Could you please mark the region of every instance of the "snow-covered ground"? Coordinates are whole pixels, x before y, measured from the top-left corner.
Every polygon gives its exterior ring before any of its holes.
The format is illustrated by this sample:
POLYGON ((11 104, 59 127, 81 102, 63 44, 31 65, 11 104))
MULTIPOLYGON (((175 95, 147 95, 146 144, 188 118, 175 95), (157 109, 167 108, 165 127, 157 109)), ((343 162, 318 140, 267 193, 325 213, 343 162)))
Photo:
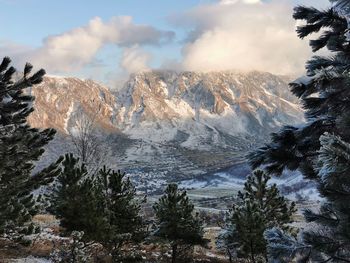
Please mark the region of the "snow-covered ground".
POLYGON ((30 256, 25 258, 16 259, 9 261, 12 263, 52 263, 52 261, 47 259, 34 257, 30 256))
MULTIPOLYGON (((312 182, 305 180, 301 174, 297 172, 290 172, 280 177, 272 177, 270 180, 270 184, 276 184, 282 193, 290 199, 292 200, 296 200, 301 198, 311 200, 319 200, 320 198, 317 191, 312 183, 312 182)), ((245 177, 239 176, 239 177, 232 173, 228 172, 222 172, 197 179, 193 179, 181 181, 179 184, 180 187, 186 189, 203 189, 207 188, 212 190, 216 188, 219 189, 243 189, 244 185, 246 181, 245 177)), ((246 175, 250 174, 248 171, 246 175)))
POLYGON ((238 178, 233 176, 233 175, 226 173, 217 173, 207 178, 195 179, 185 180, 180 182, 179 187, 187 189, 209 188, 215 188, 213 187, 222 188, 235 188, 239 187, 239 188, 243 187, 245 180, 245 179, 238 178))

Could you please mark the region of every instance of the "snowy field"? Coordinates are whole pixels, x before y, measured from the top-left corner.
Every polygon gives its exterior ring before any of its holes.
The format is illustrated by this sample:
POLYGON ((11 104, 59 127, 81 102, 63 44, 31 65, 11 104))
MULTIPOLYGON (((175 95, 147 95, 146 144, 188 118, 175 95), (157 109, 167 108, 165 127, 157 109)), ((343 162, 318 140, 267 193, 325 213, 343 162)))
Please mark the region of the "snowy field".
POLYGON ((11 260, 10 263, 51 263, 52 261, 47 259, 34 257, 30 256, 30 257, 18 259, 11 260))
MULTIPOLYGON (((188 190, 192 197, 198 198, 200 196, 204 198, 222 197, 224 193, 230 194, 231 189, 231 194, 243 189, 246 178, 250 172, 246 166, 242 165, 235 170, 233 167, 226 172, 221 172, 196 179, 183 180, 178 184, 182 188, 188 190)), ((270 184, 276 184, 282 193, 291 200, 305 199, 306 200, 319 200, 319 197, 314 185, 309 181, 304 180, 301 174, 297 172, 288 172, 279 177, 272 177, 270 180, 270 184)))

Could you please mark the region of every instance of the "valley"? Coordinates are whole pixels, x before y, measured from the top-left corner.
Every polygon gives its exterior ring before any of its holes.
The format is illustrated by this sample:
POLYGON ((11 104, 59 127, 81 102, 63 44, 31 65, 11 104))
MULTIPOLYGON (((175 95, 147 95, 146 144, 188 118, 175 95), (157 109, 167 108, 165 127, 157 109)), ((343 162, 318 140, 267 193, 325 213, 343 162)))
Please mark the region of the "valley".
POLYGON ((303 111, 295 98, 289 91, 288 83, 290 78, 257 71, 248 72, 228 71, 204 73, 164 71, 149 71, 132 75, 121 89, 112 90, 91 80, 62 77, 45 77, 43 82, 31 91, 35 98, 35 110, 28 119, 34 127, 42 128, 53 127, 58 131, 55 141, 49 145, 43 163, 48 163, 64 152, 72 151, 69 135, 75 132, 79 118, 94 116, 95 131, 109 159, 108 165, 125 171, 132 176, 155 180, 176 181, 200 177, 207 174, 212 174, 231 167, 243 161, 247 153, 268 141, 270 133, 276 131, 284 124, 295 124, 303 122, 303 111))
MULTIPOLYGON (((230 198, 243 187, 244 181, 250 170, 244 158, 247 154, 268 141, 270 133, 276 131, 284 124, 295 124, 303 122, 303 112, 295 97, 290 94, 288 84, 289 78, 262 72, 243 72, 229 71, 205 73, 161 71, 150 71, 132 75, 120 90, 111 90, 91 80, 47 76, 42 83, 31 92, 36 96, 34 113, 30 116, 29 121, 33 126, 41 128, 52 127, 59 131, 54 141, 50 143, 42 160, 42 165, 48 164, 66 152, 74 152, 70 135, 76 128, 80 118, 94 116, 95 132, 100 141, 102 153, 109 167, 125 171, 135 184, 140 194, 146 194, 151 200, 160 195, 169 182, 177 182, 183 189, 187 189, 191 197, 204 209, 212 209, 214 205, 221 209, 226 209, 221 198, 230 198)), ((301 177, 294 174, 276 180, 282 192, 294 199, 296 194, 306 196, 312 187, 307 183, 300 185, 301 177)))

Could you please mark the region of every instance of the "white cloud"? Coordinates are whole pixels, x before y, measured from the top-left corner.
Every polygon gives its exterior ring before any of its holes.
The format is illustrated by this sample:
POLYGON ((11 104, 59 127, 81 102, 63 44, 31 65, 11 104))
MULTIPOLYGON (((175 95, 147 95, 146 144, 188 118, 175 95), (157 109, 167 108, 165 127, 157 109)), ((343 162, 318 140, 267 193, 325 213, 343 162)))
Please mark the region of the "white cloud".
MULTIPOLYGON (((161 68, 181 70, 208 71, 237 69, 242 70, 259 70, 282 74, 291 74, 304 72, 304 65, 307 59, 312 55, 307 40, 298 40, 295 30, 296 23, 292 17, 293 7, 297 4, 301 4, 322 7, 330 6, 328 0, 218 0, 212 4, 203 4, 173 17, 172 22, 177 26, 183 27, 187 30, 191 30, 182 46, 177 47, 182 49, 182 58, 166 58, 166 52, 161 51, 157 54, 153 50, 155 57, 153 62, 159 63, 161 68)), ((58 74, 65 73, 71 75, 81 71, 84 75, 87 68, 92 72, 112 70, 105 65, 105 61, 98 61, 97 54, 104 46, 112 44, 122 49, 121 61, 116 61, 122 69, 114 71, 110 75, 123 74, 149 69, 152 56, 143 49, 143 45, 161 45, 171 40, 174 36, 174 32, 160 30, 152 26, 135 24, 129 16, 112 17, 109 21, 104 21, 98 17, 91 19, 88 24, 68 31, 61 34, 48 36, 40 47, 34 48, 13 43, 0 42, 0 47, 4 55, 10 55, 17 65, 23 66, 25 61, 29 61, 37 67, 43 67, 50 73, 58 74), (92 70, 92 65, 97 65, 92 70)))
POLYGON ((259 0, 242 0, 246 3, 251 4, 261 3, 261 1, 259 0))
POLYGON ((304 65, 307 59, 312 55, 307 41, 298 39, 295 30, 296 22, 292 19, 293 2, 282 0, 275 0, 266 2, 251 0, 222 0, 215 4, 201 5, 186 13, 173 18, 173 22, 181 26, 195 28, 190 34, 182 50, 183 55, 182 68, 186 70, 203 71, 228 70, 234 69, 243 70, 254 70, 267 71, 279 74, 292 74, 304 72, 304 65))
POLYGON ((240 2, 248 4, 254 4, 261 3, 261 0, 221 0, 219 3, 223 5, 228 5, 235 4, 239 2, 240 2))
POLYGON ((134 46, 129 48, 124 48, 122 58, 120 64, 123 69, 128 73, 133 73, 146 70, 149 69, 149 63, 151 59, 152 58, 150 54, 143 50, 137 45, 134 46))
POLYGON ((21 55, 22 60, 26 60, 30 61, 35 65, 39 67, 43 67, 50 72, 68 72, 78 70, 93 61, 98 51, 104 46, 108 44, 114 44, 120 47, 129 47, 135 45, 159 45, 172 39, 175 33, 169 31, 162 31, 147 25, 140 25, 133 23, 132 18, 127 15, 122 17, 114 17, 107 22, 102 21, 99 17, 94 18, 85 26, 73 29, 59 35, 50 36, 44 39, 42 46, 36 49, 31 50, 21 55))

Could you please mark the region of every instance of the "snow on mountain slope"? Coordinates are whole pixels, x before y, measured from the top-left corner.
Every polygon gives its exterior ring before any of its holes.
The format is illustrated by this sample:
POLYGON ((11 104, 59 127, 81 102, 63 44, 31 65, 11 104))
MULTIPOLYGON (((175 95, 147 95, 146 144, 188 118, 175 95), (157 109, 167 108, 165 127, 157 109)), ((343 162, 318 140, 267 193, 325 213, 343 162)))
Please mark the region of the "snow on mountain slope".
POLYGON ((106 136, 115 156, 115 161, 121 169, 126 169, 135 174, 146 173, 161 177, 169 176, 173 178, 194 176, 229 167, 234 163, 241 160, 249 150, 267 140, 269 134, 284 124, 295 124, 303 122, 303 112, 296 99, 289 91, 288 78, 261 72, 253 72, 243 73, 231 71, 206 73, 162 71, 153 71, 133 74, 120 91, 113 93, 109 89, 89 80, 83 80, 75 78, 46 77, 43 83, 33 88, 33 93, 36 97, 35 110, 28 120, 32 125, 38 127, 54 127, 61 133, 60 140, 74 125, 79 112, 89 115, 97 114, 97 123, 106 136))
POLYGON ((83 80, 76 78, 69 78, 48 76, 44 78, 43 82, 32 89, 32 93, 35 97, 34 106, 35 111, 29 116, 29 121, 33 126, 43 128, 52 127, 63 133, 68 133, 69 126, 75 114, 81 111, 89 115, 98 114, 97 122, 104 129, 112 131, 116 129, 111 122, 115 107, 115 98, 106 87, 100 85, 91 80, 83 80))
POLYGON ((303 121, 303 113, 296 99, 289 92, 287 82, 284 78, 267 73, 257 72, 243 73, 231 72, 195 73, 191 72, 177 73, 170 71, 153 71, 133 75, 116 97, 118 110, 116 125, 133 138, 142 139, 146 138, 151 141, 160 142, 175 140, 179 134, 186 135, 181 142, 181 146, 197 149, 211 149, 213 144, 225 147, 231 146, 223 139, 223 135, 234 136, 255 135, 260 137, 265 136, 283 124, 295 124, 303 121))

